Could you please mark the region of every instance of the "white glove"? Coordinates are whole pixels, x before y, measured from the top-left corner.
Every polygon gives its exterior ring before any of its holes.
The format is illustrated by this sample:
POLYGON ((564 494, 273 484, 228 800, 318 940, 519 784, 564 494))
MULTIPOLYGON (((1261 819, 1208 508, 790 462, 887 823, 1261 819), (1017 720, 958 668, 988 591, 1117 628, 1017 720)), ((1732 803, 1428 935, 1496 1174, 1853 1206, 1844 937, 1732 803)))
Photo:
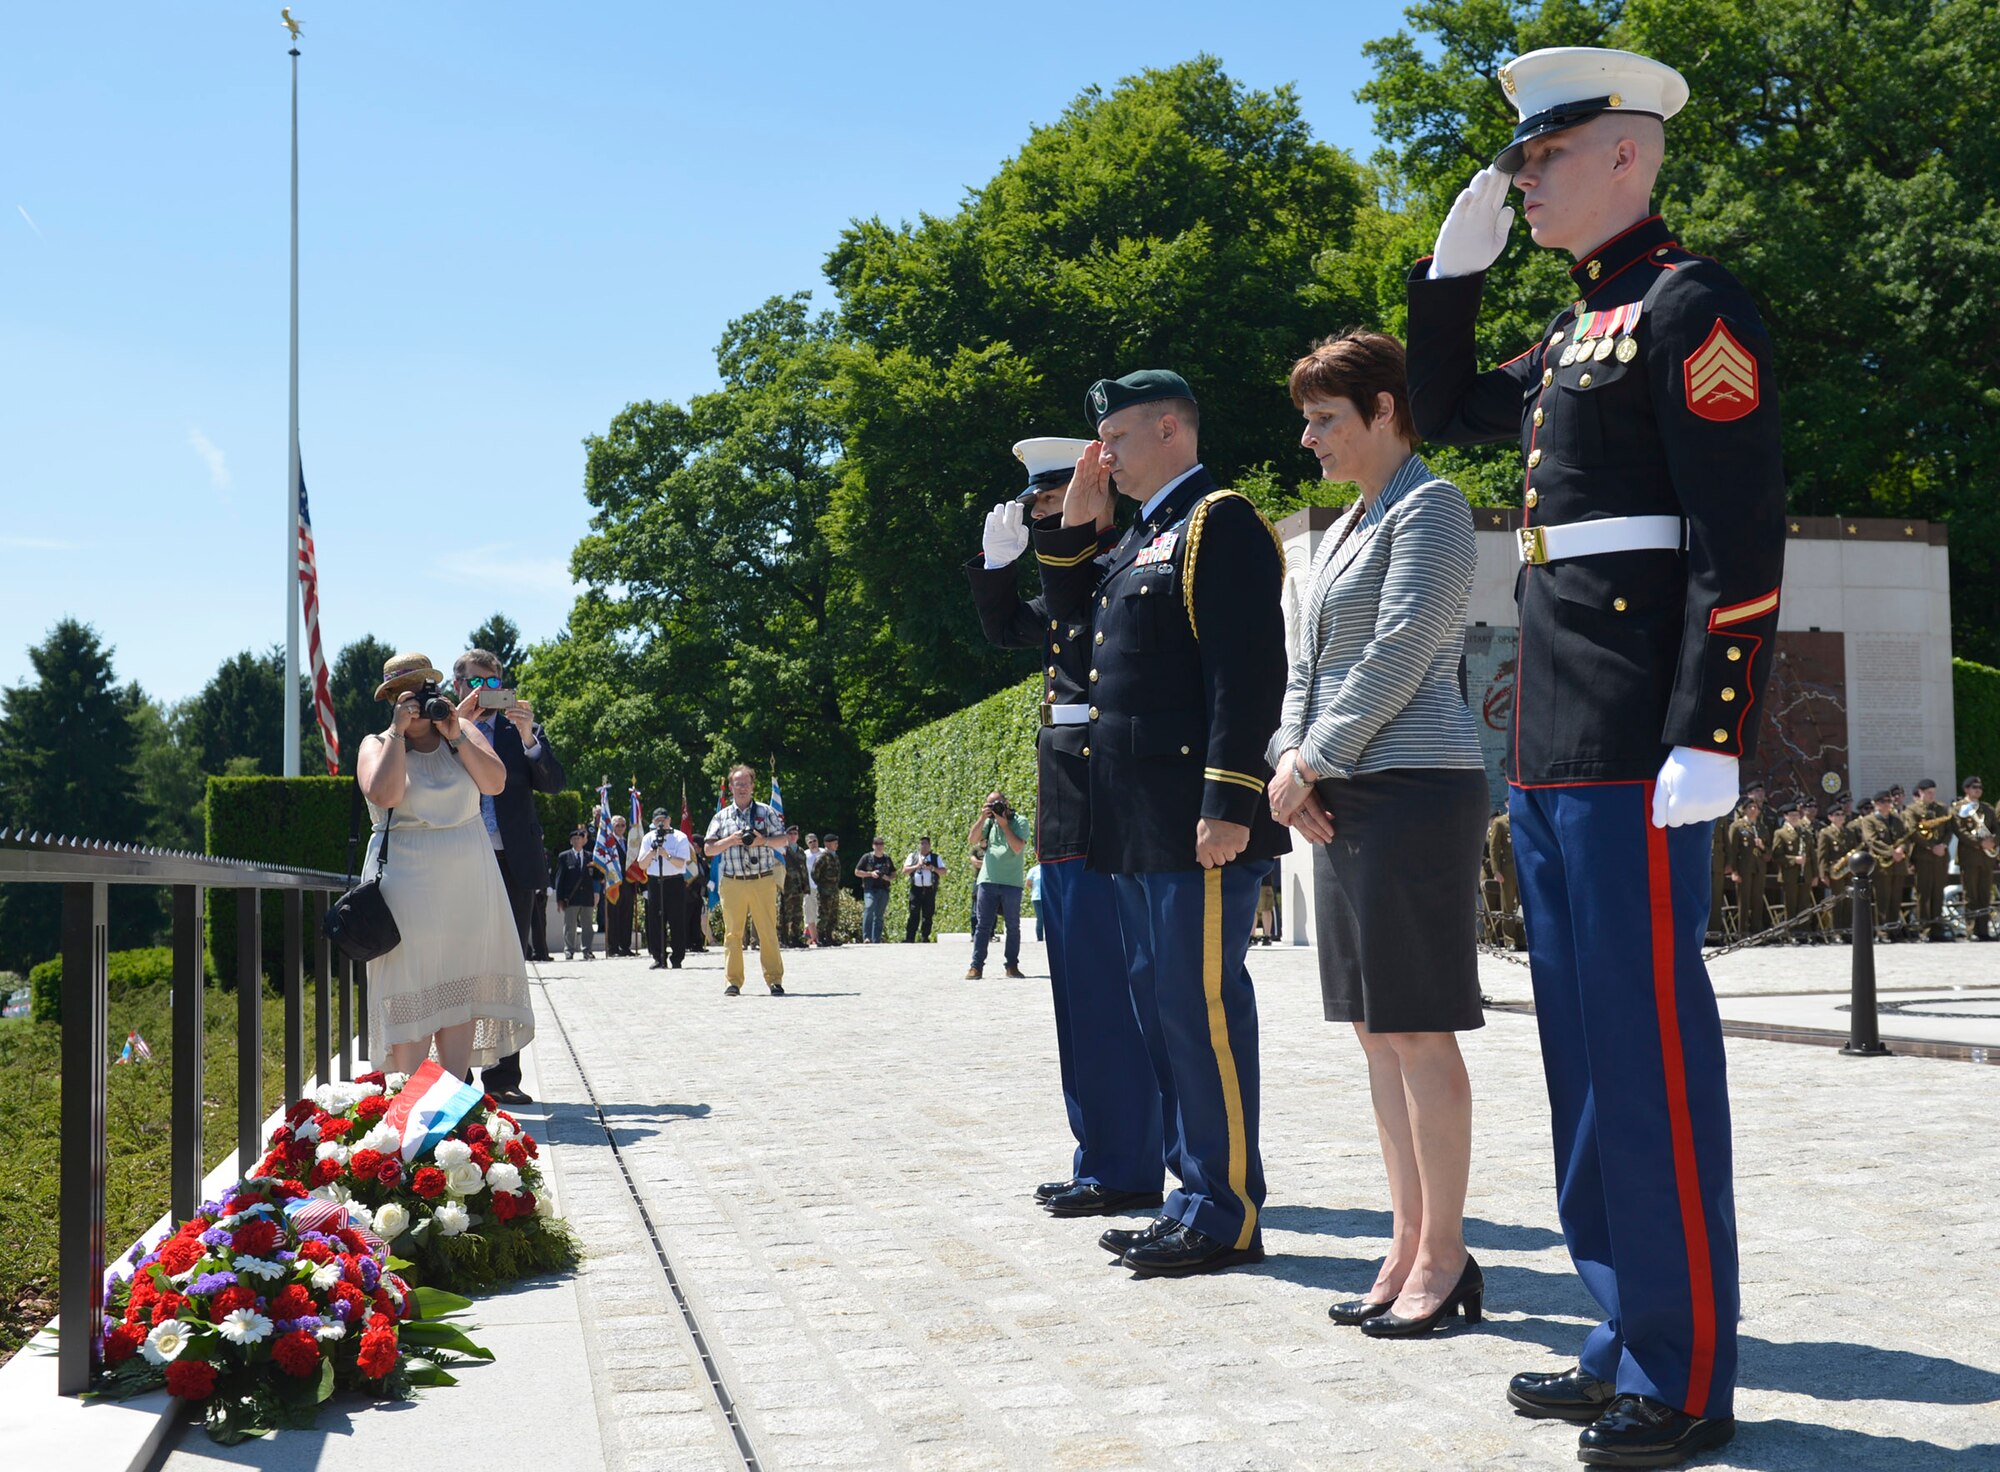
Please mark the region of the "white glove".
POLYGON ((1654 826, 1663 828, 1698 823, 1722 817, 1732 811, 1739 797, 1739 765, 1736 757, 1685 747, 1673 748, 1658 774, 1651 817, 1654 826))
POLYGON ((1454 202, 1440 230, 1428 274, 1431 279, 1475 274, 1487 270, 1504 250, 1515 215, 1514 208, 1504 205, 1512 178, 1490 166, 1476 174, 1454 202))
POLYGON ((1022 507, 1018 501, 996 504, 985 520, 982 544, 986 568, 992 570, 1010 565, 1019 558, 1029 545, 1029 534, 1023 523, 1022 507))

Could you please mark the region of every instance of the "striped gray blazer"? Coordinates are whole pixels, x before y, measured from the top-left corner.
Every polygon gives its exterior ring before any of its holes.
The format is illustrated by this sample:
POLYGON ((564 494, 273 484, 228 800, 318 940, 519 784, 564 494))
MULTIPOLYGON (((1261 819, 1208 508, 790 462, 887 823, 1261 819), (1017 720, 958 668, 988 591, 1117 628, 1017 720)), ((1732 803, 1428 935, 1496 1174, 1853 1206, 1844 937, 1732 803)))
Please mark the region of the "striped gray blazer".
POLYGON ((1284 751, 1297 747, 1308 766, 1325 778, 1402 768, 1483 769, 1474 719, 1459 688, 1465 620, 1476 564, 1476 541, 1468 503, 1454 484, 1434 477, 1420 457, 1410 456, 1337 551, 1338 528, 1328 531, 1311 567, 1280 726, 1268 750, 1273 765, 1284 751))

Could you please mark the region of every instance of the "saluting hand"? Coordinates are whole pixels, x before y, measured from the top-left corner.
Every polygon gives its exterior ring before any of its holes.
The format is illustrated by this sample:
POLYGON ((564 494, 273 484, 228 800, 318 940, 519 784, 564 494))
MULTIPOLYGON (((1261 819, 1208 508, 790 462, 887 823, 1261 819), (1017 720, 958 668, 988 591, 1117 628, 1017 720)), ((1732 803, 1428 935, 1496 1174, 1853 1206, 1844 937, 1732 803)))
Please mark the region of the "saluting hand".
POLYGON ((1102 442, 1093 440, 1079 457, 1064 499, 1063 522, 1065 527, 1093 524, 1103 527, 1109 525, 1114 507, 1110 471, 1101 463, 1102 442))
POLYGON ((982 551, 987 569, 996 569, 1009 566, 1021 556, 1029 544, 1029 534, 1024 524, 1021 504, 1012 501, 996 504, 985 520, 982 541, 982 551))
POLYGON ((1241 854, 1247 846, 1250 833, 1248 826, 1217 819, 1200 818, 1197 825, 1197 858, 1202 868, 1217 868, 1241 854))
POLYGON ((1505 246, 1516 212, 1505 204, 1512 177, 1489 165, 1480 171, 1458 195, 1440 229, 1433 254, 1432 277, 1465 276, 1485 271, 1497 260, 1505 246))

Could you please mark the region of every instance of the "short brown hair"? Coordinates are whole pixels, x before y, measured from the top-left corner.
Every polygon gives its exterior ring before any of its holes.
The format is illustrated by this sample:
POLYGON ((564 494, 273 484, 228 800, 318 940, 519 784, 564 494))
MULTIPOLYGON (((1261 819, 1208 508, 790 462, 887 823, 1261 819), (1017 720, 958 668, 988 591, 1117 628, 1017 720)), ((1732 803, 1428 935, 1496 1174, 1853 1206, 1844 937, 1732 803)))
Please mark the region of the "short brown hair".
POLYGON ((756 774, 755 769, 747 763, 740 762, 730 768, 727 774, 727 779, 733 781, 734 776, 740 771, 750 774, 754 778, 756 774))
POLYGON ((1307 399, 1347 398, 1366 422, 1376 417, 1378 396, 1386 392, 1392 399, 1393 429, 1413 448, 1419 443, 1408 401, 1406 357, 1402 344, 1388 334, 1360 329, 1350 329, 1318 341, 1290 370, 1289 387, 1292 403, 1302 410, 1307 399))

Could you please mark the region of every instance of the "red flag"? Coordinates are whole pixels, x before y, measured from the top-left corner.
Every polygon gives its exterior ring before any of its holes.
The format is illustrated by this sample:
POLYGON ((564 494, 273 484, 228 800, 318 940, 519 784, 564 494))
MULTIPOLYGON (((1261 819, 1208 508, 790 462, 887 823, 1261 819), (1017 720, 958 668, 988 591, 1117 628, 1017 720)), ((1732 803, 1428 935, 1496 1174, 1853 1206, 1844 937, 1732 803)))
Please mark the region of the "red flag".
POLYGON ((301 586, 303 610, 312 670, 313 703, 322 737, 328 774, 338 776, 340 751, 330 690, 330 679, 321 639, 314 542, 310 522, 306 489, 301 469, 298 514, 297 576, 301 586))
POLYGON ((683 835, 691 840, 693 836, 691 816, 686 794, 685 781, 683 781, 682 807, 679 826, 683 835))

